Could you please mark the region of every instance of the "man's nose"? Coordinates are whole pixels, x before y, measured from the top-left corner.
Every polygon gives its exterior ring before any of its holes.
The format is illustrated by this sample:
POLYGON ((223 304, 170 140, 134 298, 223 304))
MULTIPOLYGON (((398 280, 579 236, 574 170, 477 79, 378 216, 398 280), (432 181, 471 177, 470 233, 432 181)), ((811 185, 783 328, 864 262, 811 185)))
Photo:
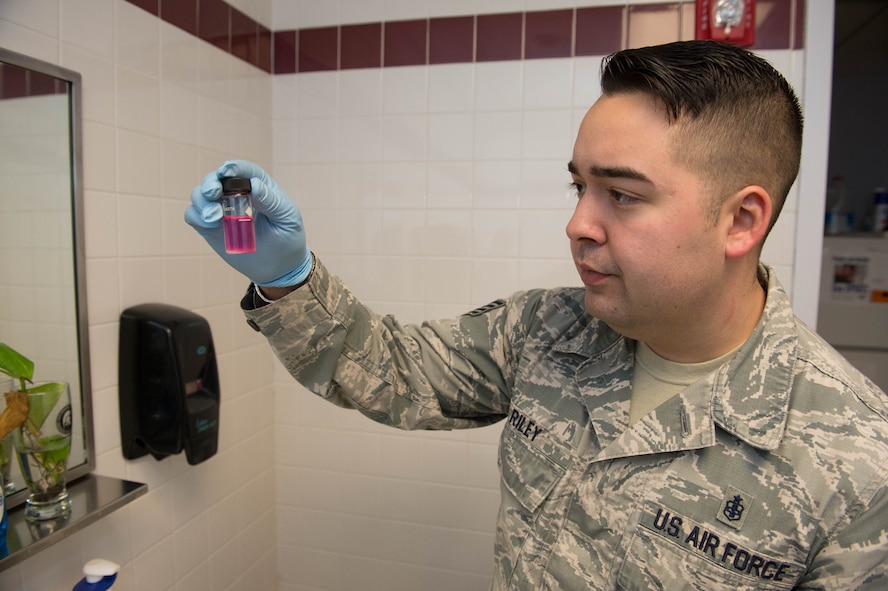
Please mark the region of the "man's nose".
POLYGON ((578 197, 576 207, 566 227, 567 236, 571 241, 590 240, 600 243, 605 243, 606 235, 604 228, 605 214, 601 207, 598 199, 586 189, 584 193, 578 197))

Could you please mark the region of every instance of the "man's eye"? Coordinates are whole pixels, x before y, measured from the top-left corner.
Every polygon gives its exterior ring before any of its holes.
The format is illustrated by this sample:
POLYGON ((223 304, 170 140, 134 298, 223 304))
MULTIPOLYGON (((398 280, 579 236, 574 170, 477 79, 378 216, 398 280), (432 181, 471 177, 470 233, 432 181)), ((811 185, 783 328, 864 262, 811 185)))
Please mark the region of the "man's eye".
POLYGON ((609 192, 614 201, 620 204, 630 204, 634 203, 638 200, 633 197, 619 191, 611 189, 609 192))
POLYGON ((585 185, 577 182, 571 182, 568 188, 568 197, 579 198, 585 193, 586 189, 585 185))

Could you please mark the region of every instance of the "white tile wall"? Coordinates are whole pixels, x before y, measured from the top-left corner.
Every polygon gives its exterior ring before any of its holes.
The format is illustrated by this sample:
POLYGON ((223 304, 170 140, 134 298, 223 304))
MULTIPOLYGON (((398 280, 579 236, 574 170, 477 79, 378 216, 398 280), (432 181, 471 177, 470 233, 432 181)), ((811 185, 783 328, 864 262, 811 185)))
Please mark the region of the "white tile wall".
MULTIPOLYGON (((246 327, 237 306, 245 281, 225 267, 180 219, 192 186, 227 156, 245 157, 268 167, 304 211, 310 246, 367 302, 406 321, 453 315, 523 288, 576 283, 563 230, 571 211, 565 167, 580 117, 597 96, 597 58, 490 63, 268 76, 120 0, 7 0, 0 9, 2 45, 80 71, 84 77, 84 125, 89 301, 99 473, 148 482, 151 491, 138 501, 19 566, 0 573, 3 590, 64 589, 74 585, 84 560, 101 555, 124 564, 116 589, 157 591, 185 589, 372 590, 488 589, 498 488, 496 453, 499 427, 452 433, 400 433, 309 396, 282 370, 260 338, 246 327), (220 357, 223 396, 220 452, 200 466, 187 466, 183 457, 125 462, 120 456, 116 389, 117 319, 124 306, 157 300, 193 309, 209 318, 220 357)), ((232 4, 272 29, 574 6, 565 0, 464 0, 453 2, 235 0, 232 4)), ((797 200, 794 195, 764 254, 791 286, 797 200)), ((801 78, 799 53, 768 52, 794 82, 801 78)))
MULTIPOLYGON (((191 37, 122 0, 6 1, 0 9, 2 46, 80 71, 83 78, 84 158, 88 294, 98 473, 149 483, 149 492, 137 501, 44 552, 0 574, 0 588, 11 591, 70 589, 81 577, 81 564, 92 557, 103 556, 124 565, 115 588, 142 591, 276 589, 274 495, 272 358, 255 333, 245 325, 237 303, 246 281, 223 265, 181 220, 192 187, 224 158, 237 155, 267 164, 271 161, 271 77, 191 37), (125 306, 152 300, 194 309, 209 319, 221 364, 222 409, 220 447, 216 457, 198 466, 188 466, 183 454, 160 462, 148 457, 127 463, 121 456, 117 404, 117 335, 119 314, 125 306)), ((251 4, 270 13, 270 3, 263 0, 251 4)))

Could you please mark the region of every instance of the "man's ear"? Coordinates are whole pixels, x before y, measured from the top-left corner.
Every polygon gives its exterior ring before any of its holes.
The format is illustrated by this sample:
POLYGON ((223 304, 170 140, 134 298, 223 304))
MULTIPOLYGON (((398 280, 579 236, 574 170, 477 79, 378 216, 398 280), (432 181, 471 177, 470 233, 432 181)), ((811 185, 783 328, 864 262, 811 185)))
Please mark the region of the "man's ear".
POLYGON ((752 251, 759 251, 768 231, 773 208, 772 200, 769 194, 762 186, 751 185, 745 187, 728 198, 725 204, 725 213, 729 218, 730 222, 726 242, 726 257, 731 258, 738 258, 744 256, 752 251))

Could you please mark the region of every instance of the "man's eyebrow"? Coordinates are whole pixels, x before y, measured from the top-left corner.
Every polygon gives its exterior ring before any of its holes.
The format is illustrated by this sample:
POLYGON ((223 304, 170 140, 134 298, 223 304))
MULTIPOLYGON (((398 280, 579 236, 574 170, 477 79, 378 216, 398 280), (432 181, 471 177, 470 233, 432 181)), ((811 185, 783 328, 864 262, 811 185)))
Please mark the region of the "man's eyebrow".
MULTIPOLYGON (((646 175, 639 171, 628 167, 614 167, 592 166, 588 171, 590 175, 594 177, 611 178, 621 178, 640 181, 651 184, 654 184, 646 175)), ((579 175, 579 169, 573 161, 567 163, 567 170, 572 174, 579 175)))

